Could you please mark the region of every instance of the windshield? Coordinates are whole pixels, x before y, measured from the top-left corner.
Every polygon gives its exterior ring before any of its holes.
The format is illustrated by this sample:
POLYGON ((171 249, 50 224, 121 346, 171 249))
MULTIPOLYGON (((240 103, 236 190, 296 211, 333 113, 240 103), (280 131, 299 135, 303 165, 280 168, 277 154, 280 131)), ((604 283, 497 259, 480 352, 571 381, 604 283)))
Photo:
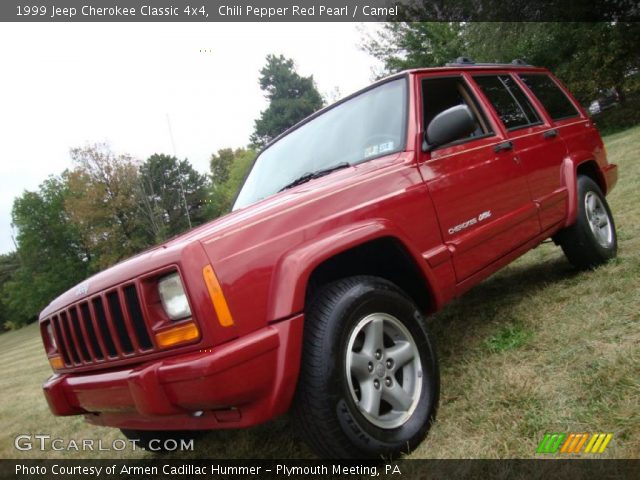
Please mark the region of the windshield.
POLYGON ((406 102, 406 80, 401 78, 380 85, 330 109, 291 132, 265 149, 257 159, 236 200, 233 210, 247 206, 273 194, 305 175, 331 168, 344 163, 352 165, 384 155, 403 150, 405 142, 406 102))

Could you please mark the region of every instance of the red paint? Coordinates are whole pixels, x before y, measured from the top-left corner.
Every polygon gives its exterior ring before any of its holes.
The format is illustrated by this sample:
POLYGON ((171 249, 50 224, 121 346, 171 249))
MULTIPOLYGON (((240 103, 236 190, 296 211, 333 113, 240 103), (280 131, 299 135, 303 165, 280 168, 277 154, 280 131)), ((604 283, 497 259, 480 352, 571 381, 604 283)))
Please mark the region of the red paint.
MULTIPOLYGON (((420 271, 434 311, 575 220, 576 172, 580 165, 592 161, 607 194, 617 181, 616 165, 608 165, 602 141, 583 109, 570 96, 580 115, 554 123, 532 93, 516 78, 542 119, 541 124, 508 132, 473 80, 471 73, 511 74, 516 70, 503 67, 468 67, 413 70, 406 73, 409 95, 406 151, 362 163, 285 191, 205 225, 110 268, 57 298, 40 315, 41 324, 54 320, 56 340, 69 353, 75 344, 79 361, 67 357, 67 365, 44 384, 44 392, 54 415, 84 414, 90 423, 127 428, 154 429, 186 429, 233 428, 257 424, 287 411, 293 396, 299 369, 307 282, 316 267, 334 256, 371 240, 390 237, 402 245, 420 271), (464 77, 493 130, 493 135, 422 153, 422 78, 440 75, 464 77), (192 317, 200 329, 200 338, 189 344, 163 350, 155 344, 154 334, 175 325, 162 310, 157 291, 157 279, 173 271, 179 271, 190 302, 192 317), (235 323, 231 328, 220 326, 201 272, 209 263, 215 269, 235 323), (127 287, 135 288, 141 314, 131 310, 137 304, 124 294, 127 287), (495 145, 512 140, 514 150, 494 152, 495 145), (148 334, 152 345, 145 348, 137 332, 142 327, 148 334), (124 335, 132 339, 129 352, 117 328, 120 316, 124 335), (107 334, 101 334, 100 302, 105 311, 107 334), (113 339, 115 354, 107 359, 108 344, 107 336, 113 339), (109 302, 110 294, 117 295, 121 310, 109 302), (77 330, 72 326, 73 314, 82 320, 77 330), (554 138, 543 135, 553 128, 559 132, 554 138), (482 218, 458 230, 454 227, 482 218), (85 343, 87 359, 79 349, 85 343), (90 340, 92 329, 96 334, 95 343, 90 340), (202 409, 200 418, 191 414, 202 409)), ((535 67, 518 67, 517 72, 547 72, 535 67)), ((57 353, 45 339, 48 356, 57 353)))

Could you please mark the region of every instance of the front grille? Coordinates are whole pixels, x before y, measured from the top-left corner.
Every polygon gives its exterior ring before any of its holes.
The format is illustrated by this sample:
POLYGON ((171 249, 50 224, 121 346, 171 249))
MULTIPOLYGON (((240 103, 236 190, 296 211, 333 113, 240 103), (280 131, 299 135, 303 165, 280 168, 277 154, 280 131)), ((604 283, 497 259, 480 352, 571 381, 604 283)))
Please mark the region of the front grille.
POLYGON ((59 351, 67 368, 85 366, 130 357, 139 353, 146 353, 154 350, 155 346, 145 320, 136 284, 128 284, 97 295, 87 300, 71 305, 49 318, 52 325, 59 351))

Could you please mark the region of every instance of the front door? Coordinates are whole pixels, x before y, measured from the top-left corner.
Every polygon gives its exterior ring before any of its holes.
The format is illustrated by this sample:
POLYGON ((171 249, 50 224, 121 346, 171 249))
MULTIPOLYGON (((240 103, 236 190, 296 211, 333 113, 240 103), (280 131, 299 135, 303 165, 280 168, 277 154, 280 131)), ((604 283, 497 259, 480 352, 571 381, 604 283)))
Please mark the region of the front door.
POLYGON ((453 76, 426 76, 421 80, 422 94, 422 116, 424 127, 440 112, 455 105, 466 104, 476 116, 477 130, 466 138, 421 154, 420 170, 427 185, 436 209, 442 236, 452 255, 457 282, 463 281, 537 235, 540 229, 536 208, 531 198, 525 173, 513 147, 495 118, 487 114, 485 106, 479 100, 465 75, 453 76))

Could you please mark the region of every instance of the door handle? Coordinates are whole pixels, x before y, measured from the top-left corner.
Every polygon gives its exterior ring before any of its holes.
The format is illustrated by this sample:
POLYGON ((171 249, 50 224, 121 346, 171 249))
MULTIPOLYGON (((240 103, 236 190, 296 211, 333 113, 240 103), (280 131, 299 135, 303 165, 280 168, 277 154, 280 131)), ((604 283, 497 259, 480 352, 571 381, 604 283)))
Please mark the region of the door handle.
POLYGON ((508 151, 513 149, 513 142, 509 141, 508 141, 495 145, 494 150, 496 153, 504 151, 508 151))
POLYGON ((552 130, 545 131, 543 134, 543 138, 547 139, 554 138, 558 136, 558 130, 556 129, 550 129, 552 130))

